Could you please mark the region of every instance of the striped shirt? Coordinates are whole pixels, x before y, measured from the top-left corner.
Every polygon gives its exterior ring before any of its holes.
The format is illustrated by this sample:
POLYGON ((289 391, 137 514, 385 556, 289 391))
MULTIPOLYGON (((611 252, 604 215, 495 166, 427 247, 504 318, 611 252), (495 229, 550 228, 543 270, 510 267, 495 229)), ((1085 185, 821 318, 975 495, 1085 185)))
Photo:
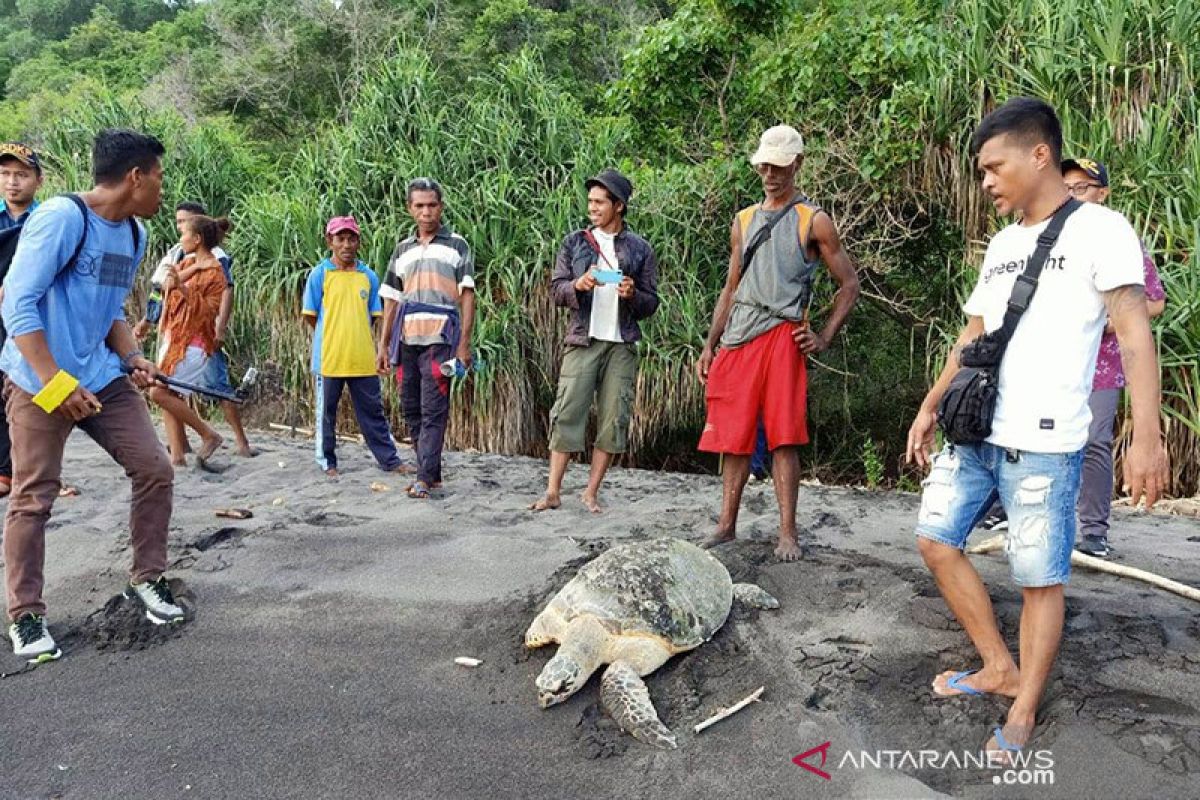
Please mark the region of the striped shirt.
MULTIPOLYGON (((459 295, 465 289, 475 289, 473 257, 466 240, 443 225, 428 244, 421 244, 415 233, 398 243, 390 259, 380 294, 382 298, 400 302, 410 301, 422 304, 457 309, 459 295)), ((420 312, 405 315, 402 334, 405 345, 443 344, 447 314, 420 312)))

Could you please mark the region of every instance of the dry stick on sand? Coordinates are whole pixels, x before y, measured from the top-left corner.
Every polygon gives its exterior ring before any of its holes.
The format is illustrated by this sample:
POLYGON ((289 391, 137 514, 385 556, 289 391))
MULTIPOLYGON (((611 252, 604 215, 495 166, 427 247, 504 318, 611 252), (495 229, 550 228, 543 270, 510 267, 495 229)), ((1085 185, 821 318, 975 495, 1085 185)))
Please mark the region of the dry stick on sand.
POLYGON ((736 713, 751 703, 759 701, 765 689, 765 686, 759 688, 752 694, 730 707, 721 710, 711 717, 694 726, 694 732, 698 733, 710 726, 736 713))
MULTIPOLYGON (((271 422, 268 424, 270 429, 288 432, 294 435, 298 434, 312 438, 315 434, 313 430, 295 426, 271 422)), ((365 441, 361 435, 356 435, 336 434, 336 439, 342 441, 360 443, 361 445, 365 441)))
MULTIPOLYGON (((1111 563, 1101 559, 1083 554, 1073 550, 1071 554, 1071 564, 1123 577, 1133 578, 1192 600, 1200 602, 1200 589, 1172 580, 1144 570, 1111 563)), ((967 549, 968 554, 984 554, 1003 548, 1006 536, 1002 534, 990 538, 967 549)))

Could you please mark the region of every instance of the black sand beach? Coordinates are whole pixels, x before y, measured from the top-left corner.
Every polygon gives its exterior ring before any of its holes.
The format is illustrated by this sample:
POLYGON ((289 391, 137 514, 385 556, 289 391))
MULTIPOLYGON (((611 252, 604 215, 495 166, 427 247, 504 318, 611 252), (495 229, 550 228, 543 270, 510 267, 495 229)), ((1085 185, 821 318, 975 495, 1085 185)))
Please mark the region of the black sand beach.
MULTIPOLYGON (((182 581, 194 618, 174 630, 152 629, 114 597, 128 564, 128 488, 119 469, 83 435, 70 443, 65 473, 82 496, 59 499, 48 535, 48 618, 67 655, 29 672, 6 649, 0 660, 0 695, 0 798, 213 797, 511 798, 1077 797, 1200 797, 1200 609, 1194 602, 1124 579, 1076 571, 1067 592, 1067 633, 1032 747, 1053 754, 1052 785, 997 787, 989 770, 903 766, 855 769, 844 759, 861 751, 979 751, 1007 704, 988 698, 935 699, 928 683, 942 669, 973 667, 970 646, 938 595, 912 544, 916 496, 803 486, 798 513, 808 552, 799 564, 772 563, 775 504, 768 484, 749 488, 740 542, 714 550, 736 579, 758 581, 783 603, 776 612, 736 611, 712 642, 674 659, 647 680, 659 713, 681 740, 678 751, 656 751, 622 734, 599 708, 596 680, 563 705, 539 710, 532 681, 554 648, 526 653, 519 638, 540 607, 586 559, 625 539, 668 535, 699 540, 713 525, 720 491, 715 477, 616 470, 603 497, 608 513, 588 516, 577 498, 585 477, 582 466, 570 473, 563 510, 535 515, 523 509, 543 489, 545 462, 466 453, 449 454, 446 491, 425 503, 406 498, 401 480, 375 471, 362 447, 341 444, 343 477, 331 482, 317 471, 307 439, 259 436, 266 453, 218 475, 188 469, 178 472, 169 575, 182 581), (691 726, 765 685, 763 701, 697 735, 691 726), (793 757, 827 742, 829 781, 792 763, 793 757), (248 507, 255 517, 242 521, 215 518, 214 509, 248 507), (483 659, 477 669, 454 665, 456 655, 483 659)), ((1200 586, 1200 525, 1194 519, 1116 511, 1113 534, 1120 561, 1200 586)), ((1001 555, 977 556, 1009 641, 1015 643, 1020 601, 1001 555)))

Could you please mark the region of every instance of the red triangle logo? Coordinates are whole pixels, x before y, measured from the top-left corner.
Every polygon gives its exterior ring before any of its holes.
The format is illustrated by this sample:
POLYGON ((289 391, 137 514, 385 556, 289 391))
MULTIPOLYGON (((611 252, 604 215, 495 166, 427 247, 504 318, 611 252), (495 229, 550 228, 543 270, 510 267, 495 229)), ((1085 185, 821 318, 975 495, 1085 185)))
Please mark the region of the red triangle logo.
POLYGON ((828 751, 832 743, 828 741, 794 757, 791 761, 796 765, 809 771, 817 775, 826 780, 831 780, 831 775, 823 770, 806 762, 807 759, 815 754, 820 753, 821 758, 820 765, 822 768, 826 763, 828 751))

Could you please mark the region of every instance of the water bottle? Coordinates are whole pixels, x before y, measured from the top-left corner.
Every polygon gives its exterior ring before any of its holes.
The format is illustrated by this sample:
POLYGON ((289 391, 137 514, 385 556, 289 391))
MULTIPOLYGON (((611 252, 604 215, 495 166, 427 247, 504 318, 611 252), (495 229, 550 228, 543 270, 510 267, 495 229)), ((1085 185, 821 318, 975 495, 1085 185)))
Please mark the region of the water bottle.
POLYGON ((466 366, 456 357, 455 357, 440 364, 440 373, 445 377, 452 378, 456 377, 461 378, 465 376, 467 372, 466 366))

